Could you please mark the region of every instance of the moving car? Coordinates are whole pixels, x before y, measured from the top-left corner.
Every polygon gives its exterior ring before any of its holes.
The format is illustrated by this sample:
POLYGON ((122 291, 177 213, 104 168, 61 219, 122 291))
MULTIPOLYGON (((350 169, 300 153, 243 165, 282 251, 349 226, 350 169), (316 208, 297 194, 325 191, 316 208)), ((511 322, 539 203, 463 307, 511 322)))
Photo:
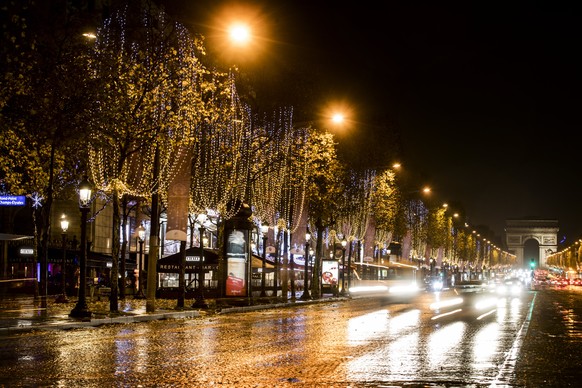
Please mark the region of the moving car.
POLYGON ((447 319, 460 320, 471 320, 475 319, 480 320, 494 315, 497 310, 498 296, 490 290, 486 283, 481 281, 467 281, 465 282, 459 282, 449 288, 443 289, 442 292, 435 292, 435 301, 431 303, 430 308, 433 312, 432 320, 443 320, 447 319))
POLYGON ((524 283, 518 278, 508 278, 499 283, 496 288, 496 293, 503 296, 517 296, 521 294, 524 290, 524 283))

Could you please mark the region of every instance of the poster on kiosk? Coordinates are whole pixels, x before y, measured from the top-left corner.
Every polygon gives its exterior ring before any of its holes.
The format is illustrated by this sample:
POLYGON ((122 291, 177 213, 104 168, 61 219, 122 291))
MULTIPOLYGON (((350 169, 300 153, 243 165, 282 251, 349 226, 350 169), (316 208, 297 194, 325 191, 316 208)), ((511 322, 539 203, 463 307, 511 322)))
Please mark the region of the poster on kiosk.
POLYGON ((339 273, 339 268, 338 261, 334 260, 322 260, 322 287, 337 287, 338 283, 339 273))
POLYGON ((248 257, 247 242, 248 244, 248 231, 239 229, 232 229, 228 235, 226 252, 227 260, 226 296, 246 296, 246 269, 248 257))

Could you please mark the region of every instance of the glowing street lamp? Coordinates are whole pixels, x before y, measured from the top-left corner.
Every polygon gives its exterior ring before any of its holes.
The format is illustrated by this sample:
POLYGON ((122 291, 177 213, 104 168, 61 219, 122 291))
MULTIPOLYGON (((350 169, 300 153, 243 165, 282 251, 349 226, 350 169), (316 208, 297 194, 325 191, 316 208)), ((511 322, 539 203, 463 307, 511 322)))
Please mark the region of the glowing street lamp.
POLYGON ((79 318, 90 318, 92 314, 88 307, 86 300, 86 293, 87 281, 86 277, 87 255, 87 240, 86 236, 87 228, 87 215, 91 201, 92 187, 85 175, 79 186, 79 205, 81 213, 81 229, 80 252, 80 284, 77 304, 69 314, 70 317, 79 318))
POLYGON ((234 43, 238 45, 245 45, 250 41, 251 37, 251 32, 248 26, 243 24, 238 23, 233 25, 229 28, 229 34, 230 40, 234 43))
POLYGON ((63 253, 61 273, 61 284, 62 290, 60 295, 56 298, 55 303, 67 303, 68 301, 66 293, 66 255, 67 233, 69 222, 64 213, 61 218, 60 222, 62 233, 62 247, 63 253))

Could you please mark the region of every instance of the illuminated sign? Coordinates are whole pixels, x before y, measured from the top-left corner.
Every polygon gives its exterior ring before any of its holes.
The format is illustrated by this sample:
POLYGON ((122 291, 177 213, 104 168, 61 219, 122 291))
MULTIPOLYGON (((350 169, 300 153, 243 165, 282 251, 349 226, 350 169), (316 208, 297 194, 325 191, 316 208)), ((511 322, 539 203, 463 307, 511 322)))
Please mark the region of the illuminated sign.
POLYGON ((0 206, 24 206, 26 201, 26 197, 24 196, 2 195, 0 195, 0 206))
POLYGON ((339 265, 337 261, 333 260, 322 260, 322 285, 327 286, 327 285, 336 286, 338 282, 339 274, 339 265))
POLYGON ((239 230, 235 229, 230 231, 228 235, 226 252, 227 260, 226 296, 247 296, 246 269, 248 246, 248 230, 239 230))
POLYGON ((20 255, 25 256, 29 256, 34 254, 34 252, 33 248, 27 247, 21 247, 19 250, 20 255))

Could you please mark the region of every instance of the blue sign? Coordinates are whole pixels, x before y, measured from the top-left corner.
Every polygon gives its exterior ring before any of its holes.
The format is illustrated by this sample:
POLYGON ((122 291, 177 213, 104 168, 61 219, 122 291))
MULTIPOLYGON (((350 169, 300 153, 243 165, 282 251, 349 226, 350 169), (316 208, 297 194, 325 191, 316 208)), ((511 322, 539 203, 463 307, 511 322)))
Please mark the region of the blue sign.
POLYGON ((2 195, 0 195, 0 206, 24 206, 26 201, 26 197, 24 196, 2 195))

